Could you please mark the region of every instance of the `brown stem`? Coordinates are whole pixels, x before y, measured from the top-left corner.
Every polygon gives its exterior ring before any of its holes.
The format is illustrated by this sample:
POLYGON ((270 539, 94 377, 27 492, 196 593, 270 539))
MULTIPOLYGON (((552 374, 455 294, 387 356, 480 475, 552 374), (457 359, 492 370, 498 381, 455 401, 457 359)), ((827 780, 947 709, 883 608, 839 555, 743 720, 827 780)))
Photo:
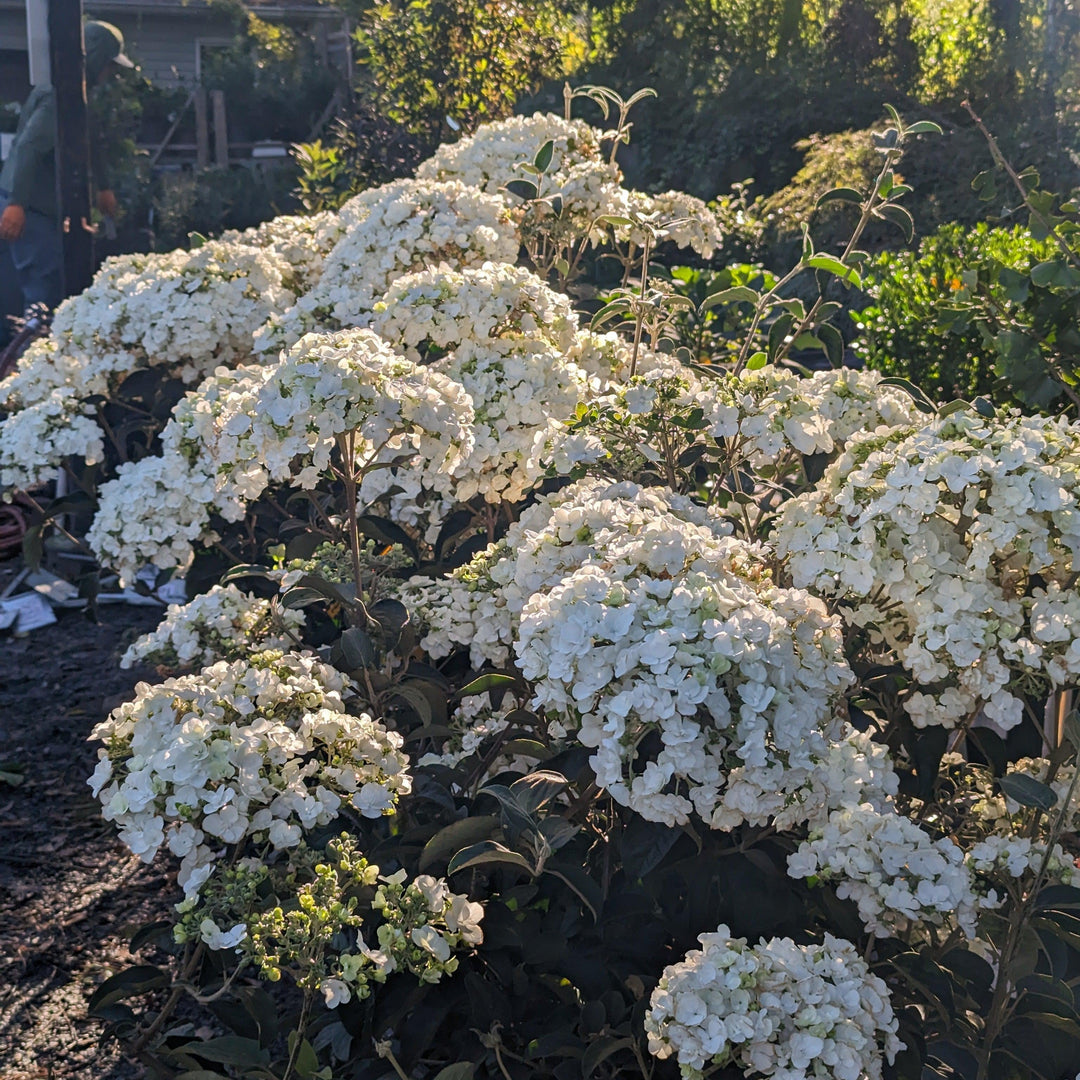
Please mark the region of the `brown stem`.
POLYGON ((135 1040, 127 1052, 133 1056, 139 1057, 152 1039, 158 1032, 175 1009, 186 988, 202 960, 206 948, 204 943, 200 942, 183 968, 180 978, 173 988, 165 1004, 146 1030, 135 1040))
MULTIPOLYGON (((891 150, 885 154, 885 159, 881 170, 876 178, 868 200, 862 205, 860 218, 839 259, 845 265, 879 204, 888 201, 879 197, 881 184, 901 156, 899 150, 891 150)), ((814 320, 824 301, 824 294, 820 292, 810 310, 790 335, 774 358, 774 363, 778 363, 785 358, 796 340, 813 325, 814 320)))
POLYGON ((304 999, 296 1031, 297 1037, 294 1042, 282 1080, 289 1080, 293 1073, 300 1048, 304 1041, 304 1034, 310 1014, 313 995, 312 989, 308 988, 305 992, 304 999))
MULTIPOLYGON (((633 378, 636 374, 640 346, 644 321, 643 308, 639 310, 635 326, 633 349, 629 374, 629 379, 633 378)), ((650 245, 651 234, 646 233, 645 241, 643 247, 641 283, 640 294, 642 304, 644 304, 648 280, 650 245)))
POLYGON ((996 141, 967 99, 961 103, 987 141, 994 161, 1005 171, 1019 192, 1024 204, 1055 242, 1066 258, 1075 268, 1080 269, 1080 256, 1070 248, 1064 239, 1054 228, 1052 224, 1031 202, 1027 191, 1020 177, 1001 151, 996 141))
MULTIPOLYGON (((77 538, 60 524, 55 517, 51 519, 55 528, 80 550, 96 558, 95 554, 86 543, 77 538)), ((35 510, 45 516, 46 512, 33 496, 26 491, 22 491, 19 495, 31 504, 35 510)))
POLYGON ((355 466, 355 433, 351 431, 338 437, 338 443, 343 457, 342 468, 342 478, 346 492, 348 527, 348 538, 351 550, 355 588, 355 594, 359 599, 361 587, 361 562, 357 513, 357 490, 355 466))

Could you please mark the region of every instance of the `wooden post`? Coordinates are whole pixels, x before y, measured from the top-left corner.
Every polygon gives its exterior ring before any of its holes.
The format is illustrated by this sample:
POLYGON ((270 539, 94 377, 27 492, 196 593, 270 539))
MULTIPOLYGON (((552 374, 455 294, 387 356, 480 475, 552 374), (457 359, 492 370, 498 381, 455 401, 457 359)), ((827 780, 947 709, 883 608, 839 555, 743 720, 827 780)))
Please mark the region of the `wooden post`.
POLYGON ((94 265, 90 202, 90 152, 88 128, 82 12, 82 0, 49 0, 48 25, 50 44, 50 61, 56 108, 56 140, 55 157, 57 190, 60 224, 63 229, 63 273, 65 294, 74 295, 84 290, 92 281, 94 265))
POLYGON ((196 89, 194 101, 196 136, 196 162, 199 170, 209 167, 209 134, 207 108, 207 94, 204 87, 200 86, 196 89))
POLYGON ((227 123, 224 90, 217 89, 212 91, 210 95, 212 108, 215 154, 215 164, 219 167, 227 169, 229 162, 227 123))

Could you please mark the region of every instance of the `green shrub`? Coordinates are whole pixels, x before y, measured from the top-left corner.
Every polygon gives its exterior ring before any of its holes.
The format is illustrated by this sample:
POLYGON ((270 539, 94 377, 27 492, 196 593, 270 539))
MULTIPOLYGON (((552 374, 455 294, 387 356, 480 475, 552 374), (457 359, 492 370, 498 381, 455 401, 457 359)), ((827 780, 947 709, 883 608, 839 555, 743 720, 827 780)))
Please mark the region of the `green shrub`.
POLYGON ((1022 319, 1023 315, 1001 284, 1002 268, 1025 273, 1054 252, 1053 241, 1035 239, 1028 230, 1019 226, 1009 229, 979 223, 972 228, 956 223, 945 225, 921 242, 917 251, 885 252, 873 262, 865 283, 873 303, 852 315, 861 335, 854 348, 870 367, 911 380, 938 400, 1008 392, 997 371, 998 355, 991 340, 974 321, 957 322, 951 316, 951 310, 979 282, 983 283, 988 301, 1022 319))
POLYGON ((476 4, 459 0, 394 0, 373 7, 357 30, 358 59, 367 76, 366 97, 387 118, 430 142, 431 149, 460 130, 471 132, 479 123, 504 117, 512 111, 517 98, 546 79, 564 74, 563 56, 568 51, 572 25, 563 7, 548 0, 521 5, 492 0, 476 4))

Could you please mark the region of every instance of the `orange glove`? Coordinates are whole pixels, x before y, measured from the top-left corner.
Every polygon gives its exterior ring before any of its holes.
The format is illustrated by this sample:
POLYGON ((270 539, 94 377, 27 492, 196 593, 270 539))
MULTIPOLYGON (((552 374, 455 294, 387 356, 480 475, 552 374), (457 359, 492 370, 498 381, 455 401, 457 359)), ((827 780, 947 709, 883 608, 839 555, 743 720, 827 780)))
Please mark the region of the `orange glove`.
POLYGON ((99 210, 104 216, 111 217, 115 217, 118 207, 117 200, 113 191, 106 189, 98 192, 97 197, 97 206, 99 210))
POLYGON ((0 215, 0 240, 9 241, 17 241, 21 236, 25 226, 26 217, 24 209, 16 204, 8 204, 0 215))

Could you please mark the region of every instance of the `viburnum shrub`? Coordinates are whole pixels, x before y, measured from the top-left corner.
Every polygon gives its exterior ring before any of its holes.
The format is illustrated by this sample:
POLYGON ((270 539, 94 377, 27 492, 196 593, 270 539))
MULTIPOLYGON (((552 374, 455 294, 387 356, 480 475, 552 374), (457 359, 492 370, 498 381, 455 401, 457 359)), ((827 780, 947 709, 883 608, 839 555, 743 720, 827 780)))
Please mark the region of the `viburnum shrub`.
POLYGON ((372 190, 309 223, 286 220, 169 258, 108 266, 10 380, 0 442, 5 477, 20 485, 34 474, 13 440, 43 438, 42 458, 99 454, 102 395, 116 372, 161 367, 187 387, 138 461, 111 462, 87 544, 126 580, 146 565, 187 576, 190 596, 123 657, 159 670, 92 732, 100 753, 91 787, 132 853, 176 868, 175 909, 132 939, 139 963, 102 981, 89 1005, 129 1054, 160 1075, 196 1080, 485 1080, 744 1077, 784 1080, 1072 1080, 1080 1063, 1077 836, 1080 726, 1068 705, 1080 671, 1076 554, 1080 536, 1080 425, 1070 417, 1022 417, 980 401, 939 408, 911 385, 842 367, 836 303, 813 289, 861 283, 860 235, 874 218, 907 225, 896 165, 912 139, 934 126, 893 121, 878 137, 881 171, 860 202, 852 240, 839 255, 806 247, 789 274, 753 277, 693 304, 649 263, 679 245, 707 257, 719 235, 718 217, 698 200, 626 190, 616 160, 631 103, 592 87, 609 129, 544 114, 497 122, 440 151, 412 178, 372 190), (739 333, 711 366, 678 345, 678 330, 720 305, 737 306, 739 333), (622 284, 598 303, 575 285, 586 251, 622 268, 622 284), (819 349, 836 366, 805 376, 785 362, 794 347, 819 349))

